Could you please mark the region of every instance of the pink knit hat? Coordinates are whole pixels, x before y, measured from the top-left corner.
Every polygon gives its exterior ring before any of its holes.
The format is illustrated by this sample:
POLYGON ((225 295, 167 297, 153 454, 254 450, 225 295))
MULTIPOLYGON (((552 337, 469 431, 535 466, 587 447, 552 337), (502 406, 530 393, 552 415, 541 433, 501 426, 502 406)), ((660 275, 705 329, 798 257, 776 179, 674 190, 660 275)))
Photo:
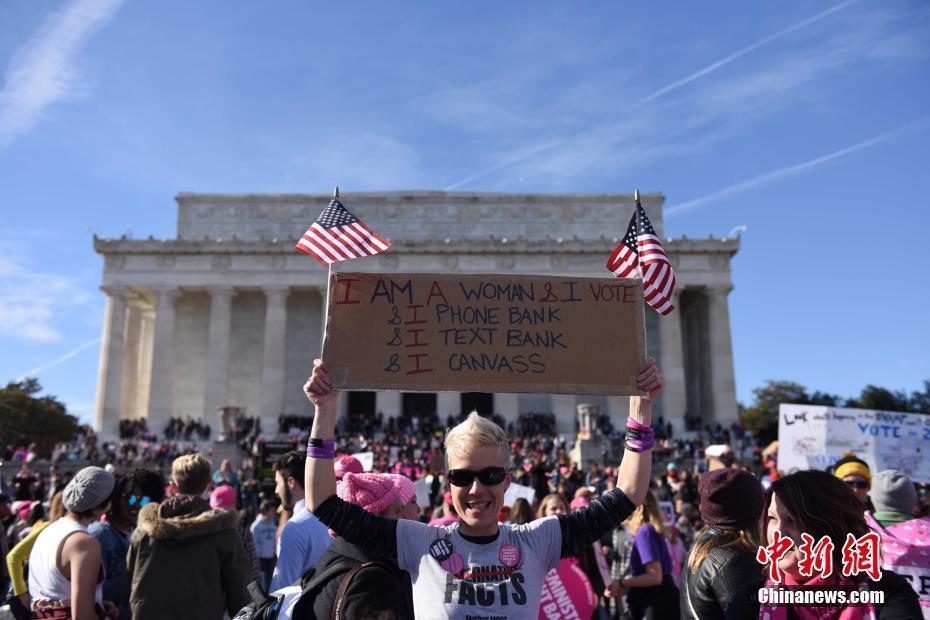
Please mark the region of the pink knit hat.
POLYGON ((337 484, 337 494, 339 498, 357 505, 374 514, 379 514, 388 508, 398 496, 405 505, 416 495, 415 486, 409 479, 404 476, 397 474, 365 473, 346 473, 342 480, 337 484))
POLYGON ((237 494, 234 487, 227 485, 223 485, 214 489, 210 496, 210 505, 212 509, 235 508, 237 498, 237 494))
POLYGON ((334 469, 336 478, 341 480, 346 473, 360 474, 364 472, 364 468, 361 462, 353 456, 349 455, 343 455, 334 462, 334 469))
POLYGON ((581 496, 575 497, 571 502, 569 507, 573 510, 578 510, 584 508, 590 504, 590 499, 584 495, 579 495, 581 496))

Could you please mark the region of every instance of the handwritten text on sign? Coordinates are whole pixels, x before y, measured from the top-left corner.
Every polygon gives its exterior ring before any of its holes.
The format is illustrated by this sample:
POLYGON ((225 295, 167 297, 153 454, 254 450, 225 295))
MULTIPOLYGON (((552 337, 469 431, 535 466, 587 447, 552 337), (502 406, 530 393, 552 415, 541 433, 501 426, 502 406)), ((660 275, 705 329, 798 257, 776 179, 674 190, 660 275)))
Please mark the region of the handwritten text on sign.
POLYGON ((641 393, 636 386, 637 372, 645 356, 642 286, 639 280, 537 276, 489 275, 333 273, 330 280, 328 315, 323 354, 337 389, 395 389, 409 391, 465 391, 627 395, 641 393))
POLYGON ((781 404, 779 410, 779 445, 778 468, 785 471, 793 467, 804 469, 824 469, 833 464, 847 452, 853 452, 868 463, 873 473, 887 469, 896 469, 917 482, 930 482, 930 454, 926 451, 930 442, 930 415, 808 405, 781 404))

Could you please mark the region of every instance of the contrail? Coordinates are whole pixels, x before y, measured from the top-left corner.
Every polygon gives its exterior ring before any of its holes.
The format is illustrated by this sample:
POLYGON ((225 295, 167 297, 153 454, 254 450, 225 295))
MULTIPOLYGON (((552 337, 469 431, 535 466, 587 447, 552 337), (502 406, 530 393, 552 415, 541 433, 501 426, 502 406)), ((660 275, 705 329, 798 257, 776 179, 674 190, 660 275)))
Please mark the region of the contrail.
POLYGON ((756 187, 770 183, 781 178, 799 174, 829 162, 877 145, 900 135, 923 129, 929 125, 930 117, 926 117, 914 123, 881 134, 853 145, 801 163, 784 167, 727 187, 702 197, 667 208, 664 212, 667 216, 698 208, 730 197, 756 187))
POLYGON ((28 377, 33 377, 44 371, 61 364, 67 361, 86 349, 99 343, 102 338, 99 337, 82 344, 69 352, 49 362, 29 370, 21 375, 16 380, 17 382, 22 381, 28 377))
POLYGON ((829 16, 861 1, 862 0, 848 0, 833 7, 766 37, 725 57, 678 81, 672 83, 658 90, 633 104, 622 112, 632 110, 656 99, 667 93, 677 89, 705 76, 730 63, 766 45, 829 16))
MULTIPOLYGON (((824 11, 783 29, 710 64, 694 73, 682 79, 671 83, 659 89, 618 112, 618 114, 627 113, 697 80, 717 70, 754 51, 805 27, 806 27, 863 0, 847 0, 824 11)), ((464 178, 444 188, 447 191, 453 190, 493 173, 529 159, 565 143, 567 139, 559 139, 540 146, 528 152, 464 178)))

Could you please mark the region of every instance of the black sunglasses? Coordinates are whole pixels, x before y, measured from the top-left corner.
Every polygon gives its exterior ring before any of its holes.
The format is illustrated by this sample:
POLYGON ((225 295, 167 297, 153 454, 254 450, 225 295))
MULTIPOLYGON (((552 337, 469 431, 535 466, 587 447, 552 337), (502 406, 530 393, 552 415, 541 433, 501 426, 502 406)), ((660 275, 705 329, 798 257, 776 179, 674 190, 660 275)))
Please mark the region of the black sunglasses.
POLYGON ((507 470, 501 467, 488 467, 479 471, 475 471, 467 469, 450 469, 448 472, 448 479, 451 484, 458 487, 467 487, 472 485, 476 477, 484 486, 495 486, 501 483, 505 480, 507 474, 507 470))
POLYGON ((845 482, 850 486, 859 489, 868 489, 869 485, 868 481, 862 480, 850 480, 845 482))

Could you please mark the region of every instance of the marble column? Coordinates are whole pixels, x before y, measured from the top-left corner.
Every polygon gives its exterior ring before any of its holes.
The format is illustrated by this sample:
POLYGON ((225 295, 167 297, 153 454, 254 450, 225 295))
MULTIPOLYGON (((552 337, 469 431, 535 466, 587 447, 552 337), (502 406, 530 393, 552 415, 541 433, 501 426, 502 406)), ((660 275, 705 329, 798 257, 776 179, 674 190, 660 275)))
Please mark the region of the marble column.
POLYGON ((107 295, 107 299, 101 343, 101 352, 98 373, 98 380, 94 419, 94 430, 101 436, 115 438, 118 434, 118 429, 120 413, 121 397, 127 306, 126 291, 119 288, 101 287, 107 295))
POLYGON ((685 422, 684 418, 687 407, 687 400, 681 316, 681 294, 679 289, 673 292, 672 302, 676 309, 668 315, 659 317, 660 347, 659 365, 666 383, 660 398, 662 414, 665 422, 671 422, 675 433, 679 434, 685 430, 685 422))
POLYGON ((204 408, 203 418, 206 423, 213 425, 216 420, 216 413, 219 408, 228 405, 228 390, 229 362, 231 346, 231 331, 232 301, 235 291, 232 287, 216 287, 208 290, 211 299, 208 335, 207 364, 206 370, 204 408))
POLYGON ((173 413, 174 363, 174 343, 176 312, 176 301, 180 293, 178 288, 165 288, 155 289, 156 296, 154 330, 152 341, 152 358, 148 405, 148 430, 162 436, 173 413))
POLYGON ((402 393, 398 391, 377 391, 376 396, 375 409, 376 413, 383 413, 385 420, 392 417, 396 417, 400 414, 402 407, 402 393))
POLYGON ((738 419, 735 384, 734 364, 728 305, 728 294, 733 289, 731 285, 707 287, 712 392, 714 416, 714 422, 720 424, 725 428, 738 419))
POLYGON ((577 416, 576 399, 576 395, 552 394, 552 412, 555 416, 556 420, 556 430, 560 433, 575 433, 577 416))
POLYGON ((516 423, 519 417, 519 394, 515 393, 494 393, 493 400, 494 413, 499 415, 507 422, 512 422, 516 423))
POLYGON ((147 418, 148 403, 151 383, 152 351, 154 335, 155 312, 153 306, 140 306, 139 353, 136 361, 135 370, 136 377, 135 386, 135 407, 136 417, 147 418))
MULTIPOLYGON (((450 413, 456 418, 461 411, 461 392, 437 392, 437 415, 441 421, 445 420, 450 413)), ((486 414, 489 412, 483 412, 486 414)))
POLYGON ((120 414, 120 419, 135 419, 144 416, 144 410, 137 409, 139 376, 138 373, 138 362, 141 346, 142 310, 138 305, 138 301, 130 297, 127 300, 125 341, 123 359, 120 414))
POLYGON ((287 298, 290 290, 285 287, 264 288, 266 303, 263 362, 260 415, 261 428, 265 431, 278 428, 278 418, 284 411, 285 396, 286 358, 287 298))

